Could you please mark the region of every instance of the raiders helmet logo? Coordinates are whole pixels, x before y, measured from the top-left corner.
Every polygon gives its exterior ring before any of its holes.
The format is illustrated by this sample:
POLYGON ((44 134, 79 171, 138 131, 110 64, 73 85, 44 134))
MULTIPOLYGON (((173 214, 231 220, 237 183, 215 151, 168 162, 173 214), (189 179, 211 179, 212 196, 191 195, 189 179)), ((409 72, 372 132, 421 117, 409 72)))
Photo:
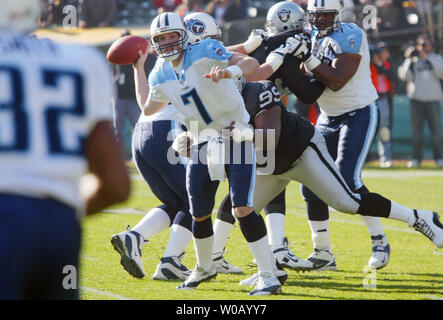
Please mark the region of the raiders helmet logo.
POLYGON ((203 34, 206 28, 205 24, 200 20, 194 19, 192 19, 186 22, 187 26, 187 29, 196 35, 200 35, 203 34))
POLYGON ((282 9, 277 12, 279 19, 284 23, 285 23, 289 20, 291 12, 290 10, 286 9, 282 9))

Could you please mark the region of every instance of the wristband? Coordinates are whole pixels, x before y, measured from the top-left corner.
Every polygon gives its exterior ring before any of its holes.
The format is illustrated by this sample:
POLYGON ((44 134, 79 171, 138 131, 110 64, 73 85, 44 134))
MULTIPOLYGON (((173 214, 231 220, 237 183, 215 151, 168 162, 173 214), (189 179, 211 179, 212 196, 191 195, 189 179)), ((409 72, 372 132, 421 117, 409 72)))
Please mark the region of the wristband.
POLYGON ((281 54, 276 52, 271 52, 266 59, 265 63, 269 64, 273 70, 273 72, 274 72, 279 69, 279 68, 282 64, 284 60, 284 55, 281 54))
POLYGON ((314 69, 320 65, 321 63, 321 61, 316 57, 312 54, 311 55, 304 63, 308 69, 312 71, 314 69))
POLYGON ((242 44, 242 45, 244 49, 248 54, 252 52, 258 48, 261 45, 262 41, 258 38, 250 38, 242 44))
POLYGON ((227 66, 226 71, 227 71, 231 74, 230 78, 232 79, 239 78, 243 75, 243 73, 242 69, 238 66, 237 65, 233 65, 228 67, 227 66))

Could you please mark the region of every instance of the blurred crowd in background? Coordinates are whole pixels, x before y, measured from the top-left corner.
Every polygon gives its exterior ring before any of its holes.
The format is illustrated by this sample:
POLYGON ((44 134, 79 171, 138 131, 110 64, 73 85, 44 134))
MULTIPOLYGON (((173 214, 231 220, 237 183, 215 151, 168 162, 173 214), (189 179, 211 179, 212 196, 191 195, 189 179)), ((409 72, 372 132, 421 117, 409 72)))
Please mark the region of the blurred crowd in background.
MULTIPOLYGON (((443 58, 443 0, 419 0, 415 1, 397 0, 344 0, 344 22, 356 23, 366 31, 370 43, 372 80, 379 94, 380 124, 377 151, 381 167, 388 168, 393 166, 392 140, 394 95, 402 92, 409 99, 413 150, 408 167, 419 167, 423 158, 424 128, 427 121, 431 136, 429 144, 438 167, 443 167, 443 158, 441 148, 441 123, 440 104, 442 100, 443 58)), ((211 14, 221 25, 225 45, 231 45, 245 41, 252 29, 263 27, 268 9, 279 0, 43 0, 45 11, 41 18, 41 28, 56 28, 62 26, 67 13, 66 7, 75 8, 77 13, 77 28, 117 27, 127 29, 134 27, 148 27, 155 16, 166 11, 173 11, 183 16, 193 12, 205 12, 211 14)), ((118 70, 116 84, 122 86, 132 85, 127 81, 122 81, 123 78, 132 79, 129 69, 118 70)), ((296 3, 306 10, 308 0, 288 0, 296 3)), ((136 104, 132 103, 135 114, 139 112, 136 104)), ((132 116, 131 126, 138 116, 132 116)), ((123 122, 117 116, 116 123, 123 122)), ((120 136, 123 129, 118 129, 120 136)))

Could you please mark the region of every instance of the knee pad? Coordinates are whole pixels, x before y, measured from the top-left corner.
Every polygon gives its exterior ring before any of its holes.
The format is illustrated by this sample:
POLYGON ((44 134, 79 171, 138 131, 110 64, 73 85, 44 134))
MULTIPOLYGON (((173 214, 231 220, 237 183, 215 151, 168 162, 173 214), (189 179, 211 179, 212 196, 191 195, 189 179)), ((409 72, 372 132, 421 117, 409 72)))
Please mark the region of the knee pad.
POLYGON ((157 207, 165 212, 166 212, 170 219, 172 226, 172 220, 173 222, 178 212, 178 210, 168 205, 161 205, 157 207))
POLYGON ((233 210, 231 200, 229 194, 222 200, 222 201, 218 210, 217 217, 220 220, 229 223, 234 224, 235 222, 235 211, 233 210))

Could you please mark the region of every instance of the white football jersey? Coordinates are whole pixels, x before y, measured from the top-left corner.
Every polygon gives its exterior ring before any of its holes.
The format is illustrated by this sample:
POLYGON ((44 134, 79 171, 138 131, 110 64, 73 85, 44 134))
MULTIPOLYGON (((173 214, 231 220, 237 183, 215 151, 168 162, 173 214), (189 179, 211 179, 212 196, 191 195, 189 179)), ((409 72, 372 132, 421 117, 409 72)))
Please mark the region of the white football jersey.
POLYGON ((342 23, 340 28, 327 36, 319 39, 315 38, 317 34, 314 30, 312 42, 312 53, 323 62, 330 65, 338 54, 346 53, 361 54, 361 60, 356 72, 343 88, 335 92, 327 87, 323 93, 317 101, 322 112, 330 116, 336 116, 358 109, 365 107, 375 101, 379 97, 371 80, 370 65, 370 57, 367 38, 365 32, 355 24, 351 23, 342 23))
POLYGON ((98 121, 112 119, 111 100, 114 94, 111 71, 102 54, 95 49, 76 45, 61 45, 48 40, 40 40, 20 34, 13 34, 0 31, 0 193, 11 193, 46 198, 53 198, 78 209, 84 207, 79 188, 80 179, 88 170, 84 147, 87 137, 98 121))
POLYGON ((170 62, 159 59, 149 77, 150 92, 149 99, 156 102, 170 102, 182 114, 184 123, 196 138, 198 129, 201 139, 203 135, 202 130, 209 128, 214 130, 218 133, 234 121, 248 123, 249 115, 246 110, 243 99, 236 87, 234 80, 230 79, 223 79, 216 83, 209 79, 204 78, 204 74, 209 73, 212 67, 217 66, 228 67, 228 60, 232 55, 223 47, 219 41, 208 39, 189 46, 186 50, 180 66, 174 70, 170 62))

